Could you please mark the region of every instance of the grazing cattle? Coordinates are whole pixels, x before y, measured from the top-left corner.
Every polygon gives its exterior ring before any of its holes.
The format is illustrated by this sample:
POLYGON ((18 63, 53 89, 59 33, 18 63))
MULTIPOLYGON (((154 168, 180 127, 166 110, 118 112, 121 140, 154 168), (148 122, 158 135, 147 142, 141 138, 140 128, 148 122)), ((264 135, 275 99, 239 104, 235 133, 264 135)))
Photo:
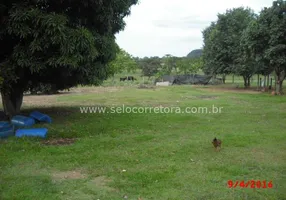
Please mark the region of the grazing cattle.
POLYGON ((132 76, 127 76, 127 80, 133 80, 131 81, 138 80, 132 76))
POLYGON ((127 76, 119 79, 121 80, 119 81, 123 81, 128 80, 126 81, 133 80, 131 81, 138 80, 132 76, 127 76))

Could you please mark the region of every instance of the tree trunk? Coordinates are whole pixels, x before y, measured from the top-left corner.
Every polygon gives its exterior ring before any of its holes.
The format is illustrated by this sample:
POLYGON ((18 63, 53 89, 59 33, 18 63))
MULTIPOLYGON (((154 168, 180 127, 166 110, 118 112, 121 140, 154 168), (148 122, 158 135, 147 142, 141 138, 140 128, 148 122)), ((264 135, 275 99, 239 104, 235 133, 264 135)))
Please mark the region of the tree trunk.
POLYGON ((259 80, 259 74, 257 74, 257 89, 258 91, 260 86, 258 85, 260 85, 259 80))
POLYGON ((232 80, 233 85, 234 83, 234 75, 233 73, 232 80))
POLYGON ((223 74, 222 77, 223 84, 225 84, 226 76, 227 75, 223 74))
POLYGON ((279 72, 276 72, 277 77, 276 82, 276 93, 279 94, 283 94, 283 87, 282 87, 284 79, 285 79, 286 73, 283 71, 279 72))
POLYGON ((251 77, 249 76, 247 79, 247 87, 250 87, 250 81, 251 77))
POLYGON ((216 79, 216 74, 212 74, 212 79, 211 77, 212 84, 215 84, 216 82, 215 83, 216 79))
POLYGON ((274 73, 274 90, 276 93, 277 89, 277 75, 278 74, 274 73))
POLYGON ((59 92, 55 84, 51 84, 51 88, 49 92, 48 90, 48 94, 58 94, 59 92))
POLYGON ((283 89, 282 84, 283 86, 283 81, 280 81, 278 80, 276 88, 276 93, 279 94, 283 94, 283 89))
POLYGON ((244 83, 244 87, 247 88, 247 77, 245 76, 243 76, 244 83))
POLYGON ((268 90, 270 85, 269 82, 269 74, 267 75, 266 86, 267 91, 268 90))
POLYGON ((10 93, 5 93, 1 91, 2 102, 5 114, 11 119, 14 116, 20 113, 20 109, 22 105, 23 99, 23 91, 18 89, 14 89, 9 92, 10 93))
POLYGON ((276 94, 282 94, 282 87, 283 81, 280 81, 280 77, 278 76, 277 75, 276 88, 275 86, 276 90, 276 94))

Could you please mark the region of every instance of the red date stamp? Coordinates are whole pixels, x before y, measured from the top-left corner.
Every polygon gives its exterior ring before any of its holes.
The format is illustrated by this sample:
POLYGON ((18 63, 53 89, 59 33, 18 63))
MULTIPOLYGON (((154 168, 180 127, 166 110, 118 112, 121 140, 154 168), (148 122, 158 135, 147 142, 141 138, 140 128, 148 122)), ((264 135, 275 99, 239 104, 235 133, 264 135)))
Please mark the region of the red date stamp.
POLYGON ((273 188, 273 184, 272 181, 268 181, 268 183, 266 180, 262 181, 258 180, 257 181, 253 180, 245 181, 234 181, 230 180, 227 182, 228 188, 258 188, 258 189, 261 188, 263 189, 268 188, 273 188))

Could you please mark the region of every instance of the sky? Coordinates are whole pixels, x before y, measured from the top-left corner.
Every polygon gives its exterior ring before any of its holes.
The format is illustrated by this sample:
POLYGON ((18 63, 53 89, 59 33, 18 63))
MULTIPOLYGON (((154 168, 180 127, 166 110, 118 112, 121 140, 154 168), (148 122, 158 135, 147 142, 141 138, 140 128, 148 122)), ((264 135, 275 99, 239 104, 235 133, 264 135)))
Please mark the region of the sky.
POLYGON ((228 9, 242 6, 252 8, 257 14, 262 8, 271 6, 273 0, 205 0, 201 1, 187 0, 141 0, 138 5, 132 6, 130 15, 125 18, 126 25, 125 29, 116 35, 117 42, 121 48, 125 50, 133 56, 140 57, 144 57, 157 56, 161 57, 167 54, 180 57, 185 56, 192 50, 202 48, 203 44, 202 34, 202 30, 209 26, 212 21, 216 21, 218 13, 223 13, 228 9))

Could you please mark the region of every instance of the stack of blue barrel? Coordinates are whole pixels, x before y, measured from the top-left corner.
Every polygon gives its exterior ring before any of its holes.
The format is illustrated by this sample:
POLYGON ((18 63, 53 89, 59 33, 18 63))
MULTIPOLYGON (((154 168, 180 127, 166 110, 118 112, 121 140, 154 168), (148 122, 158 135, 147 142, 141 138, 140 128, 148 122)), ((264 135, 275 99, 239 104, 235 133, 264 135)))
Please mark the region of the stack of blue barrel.
POLYGON ((35 136, 45 138, 47 134, 48 130, 47 128, 28 128, 31 127, 36 123, 43 122, 47 123, 51 123, 52 122, 51 118, 47 115, 44 114, 37 111, 33 111, 29 116, 30 117, 19 115, 17 115, 12 118, 10 122, 0 122, 0 138, 6 138, 10 136, 22 137, 25 136, 35 136))

